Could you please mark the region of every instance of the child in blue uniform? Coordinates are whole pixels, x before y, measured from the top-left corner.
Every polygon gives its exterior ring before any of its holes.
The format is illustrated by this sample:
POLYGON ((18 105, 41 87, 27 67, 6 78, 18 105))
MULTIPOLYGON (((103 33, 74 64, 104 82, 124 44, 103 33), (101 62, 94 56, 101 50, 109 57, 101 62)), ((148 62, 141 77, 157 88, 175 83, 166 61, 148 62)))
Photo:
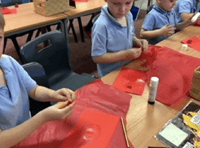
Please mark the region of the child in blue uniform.
POLYGON ((198 0, 178 0, 176 6, 175 5, 174 9, 177 14, 178 23, 179 22, 181 22, 187 20, 187 18, 191 18, 195 13, 200 11, 200 1, 198 0))
POLYGON ((180 30, 185 27, 189 25, 191 23, 190 18, 183 22, 178 24, 177 17, 175 12, 173 8, 176 4, 176 0, 157 0, 151 11, 149 12, 145 18, 140 34, 141 38, 143 38, 148 39, 150 44, 156 44, 161 41, 167 38, 175 33, 175 30, 180 30))
POLYGON ((97 63, 97 68, 99 76, 101 77, 118 68, 126 64, 131 60, 138 58, 142 52, 142 47, 146 51, 148 47, 148 43, 147 40, 141 39, 136 39, 134 32, 134 24, 132 15, 130 12, 134 0, 106 0, 107 4, 101 9, 101 13, 99 17, 95 22, 92 29, 92 58, 95 63, 97 63))
POLYGON ((49 121, 54 120, 58 120, 63 119, 70 115, 73 109, 75 104, 75 100, 76 96, 74 92, 68 89, 61 89, 57 91, 52 90, 38 85, 36 83, 28 74, 23 68, 20 64, 11 57, 7 55, 2 54, 3 50, 4 38, 4 30, 5 22, 2 13, 0 13, 0 148, 6 148, 11 147, 22 141, 30 135, 42 125, 49 121), (40 101, 57 101, 58 103, 52 106, 45 109, 37 114, 31 118, 29 110, 29 96, 34 99, 40 101), (72 104, 69 103, 72 102, 72 104))

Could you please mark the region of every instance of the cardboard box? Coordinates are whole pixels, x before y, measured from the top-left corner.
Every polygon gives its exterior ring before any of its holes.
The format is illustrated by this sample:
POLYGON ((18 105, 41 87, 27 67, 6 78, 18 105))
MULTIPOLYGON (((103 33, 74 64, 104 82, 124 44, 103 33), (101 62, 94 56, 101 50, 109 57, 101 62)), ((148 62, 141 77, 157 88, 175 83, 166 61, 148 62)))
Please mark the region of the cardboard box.
POLYGON ((69 0, 33 0, 35 11, 37 13, 45 16, 49 16, 63 12, 68 11, 70 8, 69 4, 69 0))
POLYGON ((190 91, 190 95, 194 98, 198 100, 200 100, 200 67, 199 67, 195 69, 193 76, 192 83, 190 91))

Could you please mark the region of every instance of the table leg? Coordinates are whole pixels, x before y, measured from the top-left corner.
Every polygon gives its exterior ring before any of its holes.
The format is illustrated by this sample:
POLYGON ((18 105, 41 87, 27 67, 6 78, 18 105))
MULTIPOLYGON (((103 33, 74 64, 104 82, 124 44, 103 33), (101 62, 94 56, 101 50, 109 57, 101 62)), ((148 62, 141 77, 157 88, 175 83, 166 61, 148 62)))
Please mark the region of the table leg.
POLYGON ((80 32, 81 36, 82 42, 85 42, 84 34, 83 29, 81 18, 81 17, 76 18, 78 19, 79 27, 80 32))
POLYGON ((78 39, 73 25, 73 20, 75 19, 70 19, 69 22, 69 26, 68 31, 69 31, 71 27, 72 29, 72 30, 74 37, 75 42, 78 42, 78 39))

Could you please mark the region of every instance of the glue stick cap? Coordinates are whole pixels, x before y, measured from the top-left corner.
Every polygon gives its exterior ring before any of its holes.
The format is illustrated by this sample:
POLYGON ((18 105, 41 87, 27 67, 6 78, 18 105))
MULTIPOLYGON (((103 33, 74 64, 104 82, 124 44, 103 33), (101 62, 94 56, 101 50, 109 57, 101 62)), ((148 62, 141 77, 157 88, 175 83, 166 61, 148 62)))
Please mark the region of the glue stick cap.
POLYGON ((157 87, 159 82, 159 78, 157 77, 151 77, 151 80, 150 85, 153 87, 157 87))
POLYGON ((149 96, 148 103, 150 104, 154 104, 156 99, 157 94, 157 90, 159 81, 159 78, 157 77, 151 77, 150 86, 149 96))
POLYGON ((188 45, 186 44, 182 44, 182 46, 183 50, 187 51, 188 49, 188 45))

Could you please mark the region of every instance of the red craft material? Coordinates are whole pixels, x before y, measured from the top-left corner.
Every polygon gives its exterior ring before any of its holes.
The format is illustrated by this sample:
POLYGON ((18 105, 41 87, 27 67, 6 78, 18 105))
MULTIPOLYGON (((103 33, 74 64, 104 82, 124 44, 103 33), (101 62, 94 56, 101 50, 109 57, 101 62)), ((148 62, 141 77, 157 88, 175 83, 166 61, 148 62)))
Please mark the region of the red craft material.
POLYGON ((191 86, 193 74, 195 69, 199 66, 200 66, 200 59, 182 54, 166 47, 155 46, 151 45, 153 46, 150 46, 147 52, 142 55, 142 58, 146 59, 147 63, 146 61, 149 71, 147 71, 147 78, 149 83, 151 77, 155 76, 159 78, 159 82, 157 94, 157 100, 167 105, 172 105, 180 101, 189 91, 191 86))
POLYGON ((2 7, 2 11, 3 15, 10 14, 17 14, 17 9, 15 8, 11 9, 6 7, 2 7))
POLYGON ((146 84, 147 79, 146 74, 145 72, 140 71, 128 68, 122 68, 113 85, 114 87, 129 93, 140 95, 142 95, 146 84))
POLYGON ((15 6, 17 9, 19 6, 19 4, 16 3, 15 6))
MULTIPOLYGON (((84 110, 89 108, 98 111, 124 118, 126 117, 126 113, 130 104, 131 96, 124 92, 104 83, 100 79, 93 82, 81 88, 76 92, 77 96, 76 105, 72 113, 67 119, 59 121, 53 121, 49 122, 42 126, 37 130, 30 136, 25 140, 12 148, 59 148, 66 137, 71 131, 75 126, 80 116, 84 110)), ((123 147, 121 148, 126 147, 126 143, 121 123, 119 121, 107 148, 123 147)), ((134 148, 133 147, 130 142, 130 148, 134 148)))
POLYGON ((198 50, 199 52, 200 50, 200 38, 199 38, 195 36, 194 37, 180 41, 185 44, 186 44, 194 49, 198 50))
POLYGON ((119 117, 101 112, 89 109, 85 109, 79 118, 79 119, 75 126, 67 136, 64 141, 60 147, 61 148, 76 148, 74 147, 81 148, 107 148, 110 140, 112 136, 119 121, 119 117))
POLYGON ((200 19, 198 20, 193 24, 196 26, 200 26, 200 19))

